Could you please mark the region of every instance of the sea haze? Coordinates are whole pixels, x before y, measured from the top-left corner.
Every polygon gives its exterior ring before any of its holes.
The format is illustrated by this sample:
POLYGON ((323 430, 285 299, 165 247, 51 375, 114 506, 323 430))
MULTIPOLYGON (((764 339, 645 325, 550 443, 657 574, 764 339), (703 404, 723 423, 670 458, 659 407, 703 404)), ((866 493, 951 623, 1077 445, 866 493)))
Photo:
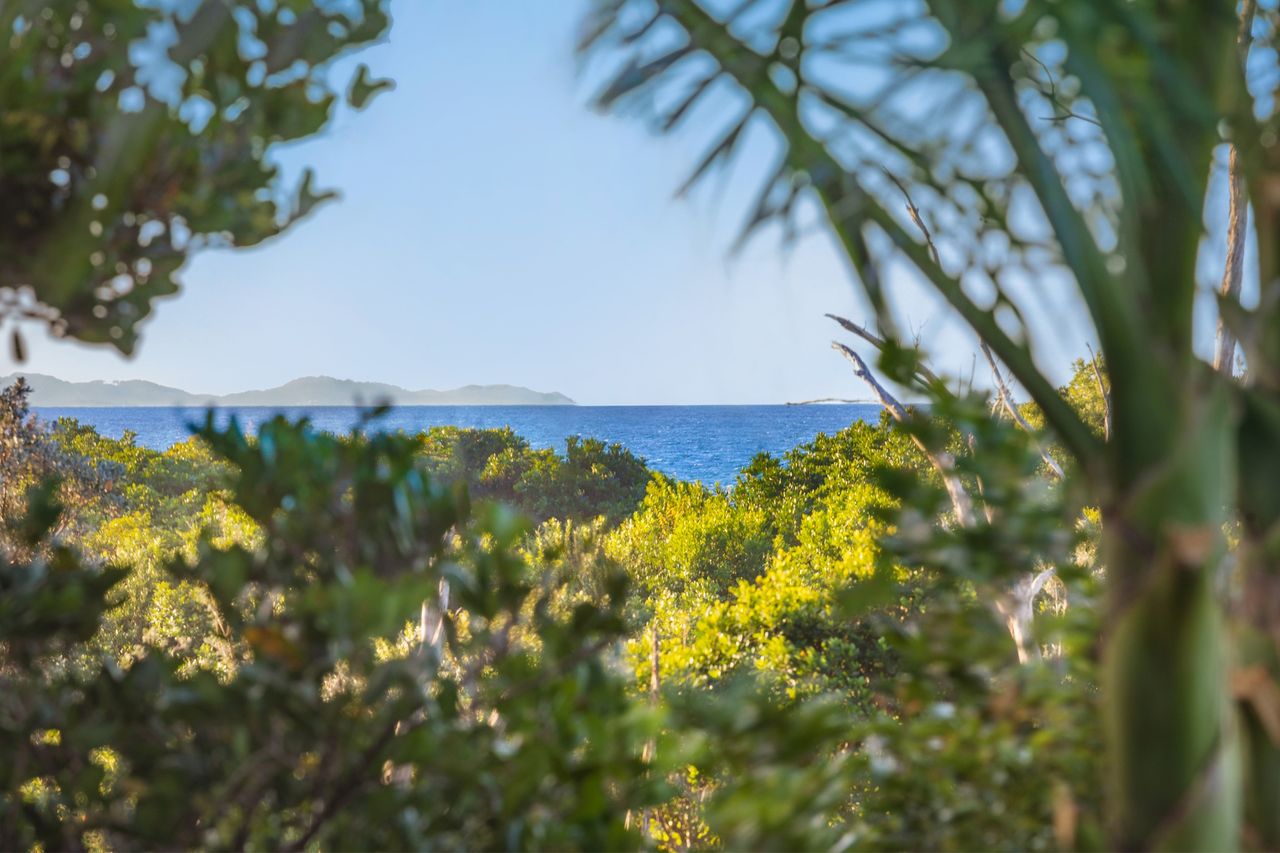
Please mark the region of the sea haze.
MULTIPOLYGON (((761 451, 778 455, 823 433, 831 434, 859 420, 875 421, 881 415, 879 404, 828 404, 824 405, 704 406, 406 406, 394 408, 375 422, 379 429, 417 431, 442 424, 484 429, 508 426, 535 446, 562 449, 567 436, 591 437, 622 444, 658 471, 682 479, 728 484, 761 451)), ((137 444, 162 450, 190 436, 191 424, 205 419, 205 407, 35 407, 39 416, 47 421, 66 416, 91 425, 106 436, 119 437, 127 430, 135 432, 137 444)), ((318 429, 346 433, 358 420, 362 410, 351 406, 303 407, 222 407, 214 410, 219 423, 235 416, 246 431, 255 431, 258 424, 278 413, 293 419, 307 416, 318 429)))

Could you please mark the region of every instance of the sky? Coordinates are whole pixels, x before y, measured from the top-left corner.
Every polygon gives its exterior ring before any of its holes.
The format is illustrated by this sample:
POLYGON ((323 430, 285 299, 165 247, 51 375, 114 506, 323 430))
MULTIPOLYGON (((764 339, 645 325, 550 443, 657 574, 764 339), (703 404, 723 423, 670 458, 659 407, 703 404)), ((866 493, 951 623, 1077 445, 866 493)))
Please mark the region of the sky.
MULTIPOLYGON (((739 165, 688 199, 673 198, 713 130, 696 122, 673 136, 659 136, 634 117, 603 116, 589 108, 594 81, 573 56, 573 43, 585 3, 574 0, 395 0, 390 40, 357 57, 398 85, 359 114, 343 113, 323 136, 278 154, 287 169, 315 166, 320 183, 342 194, 285 235, 252 251, 205 251, 188 264, 183 293, 156 306, 134 358, 49 338, 30 327, 27 370, 74 380, 145 379, 199 393, 221 393, 274 386, 300 376, 323 375, 396 384, 414 389, 504 382, 564 394, 586 404, 777 403, 826 397, 866 398, 868 393, 829 345, 838 330, 823 315, 829 311, 862 320, 867 312, 843 259, 819 229, 791 246, 767 230, 735 254, 731 249, 757 174, 775 151, 763 134, 750 139, 739 165)), ((946 311, 907 281, 898 288, 904 318, 945 372, 968 374, 976 348, 946 311)), ((1055 380, 1064 380, 1070 359, 1084 354, 1085 334, 1071 305, 1064 302, 1040 361, 1055 380)), ((0 374, 17 368, 0 361, 0 374)))

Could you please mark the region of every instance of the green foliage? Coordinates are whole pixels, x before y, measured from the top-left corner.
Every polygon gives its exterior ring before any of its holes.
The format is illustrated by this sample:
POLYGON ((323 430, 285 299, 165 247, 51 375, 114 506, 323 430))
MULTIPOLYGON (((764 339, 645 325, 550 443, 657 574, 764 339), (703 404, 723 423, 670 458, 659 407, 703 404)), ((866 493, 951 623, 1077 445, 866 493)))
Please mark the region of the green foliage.
MULTIPOLYGON (((506 453, 520 458, 530 453, 530 444, 507 427, 500 429, 474 429, 449 426, 437 426, 426 431, 420 435, 421 452, 435 476, 450 482, 465 482, 473 493, 477 493, 481 486, 483 476, 493 457, 506 453)), ((514 481, 503 484, 509 491, 514 485, 514 481)))
POLYGON ((520 551, 535 571, 546 574, 544 584, 555 593, 551 598, 552 606, 564 611, 580 603, 598 601, 607 597, 610 584, 621 568, 607 556, 608 528, 604 518, 598 517, 591 522, 583 523, 552 518, 539 526, 522 543, 520 551))
MULTIPOLYGON (((749 665, 788 693, 822 693, 854 700, 864 699, 867 685, 889 664, 878 636, 869 623, 846 619, 845 602, 851 596, 881 594, 875 587, 892 582, 877 573, 878 537, 885 531, 874 520, 875 507, 884 505, 885 498, 867 487, 842 496, 806 519, 796 545, 774 554, 765 573, 752 582, 739 582, 727 600, 711 610, 700 620, 693 642, 674 657, 694 672, 727 672, 737 665, 749 665), (700 660, 702 649, 733 649, 729 655, 700 660)), ((899 596, 892 594, 885 603, 895 603, 899 596)))
MULTIPOLYGON (((893 381, 927 397, 952 441, 937 440, 944 427, 911 424, 948 492, 884 480, 903 508, 889 551, 963 584, 999 609, 1013 637, 1029 619, 1003 586, 1058 566, 1076 514, 1086 500, 1103 510, 1098 554, 1106 566, 1109 612, 1101 630, 1100 714, 1107 728, 1108 841, 1119 849, 1280 847, 1280 828, 1263 793, 1280 791, 1280 739, 1253 724, 1242 731, 1250 762, 1239 762, 1237 718, 1276 720, 1280 611, 1222 597, 1222 576, 1240 572, 1247 602, 1275 600, 1277 519, 1256 503, 1275 451, 1262 415, 1280 394, 1280 254, 1274 251, 1277 206, 1264 189, 1275 180, 1277 22, 1274 4, 937 0, 910 4, 812 3, 598 0, 587 18, 582 48, 610 54, 597 104, 607 110, 636 104, 664 132, 693 115, 716 126, 685 190, 733 161, 762 128, 777 154, 746 211, 742 239, 774 225, 789 239, 818 219, 845 256, 874 314, 860 338, 882 351, 881 370, 893 381), (988 415, 925 369, 919 347, 905 344, 902 282, 911 278, 947 305, 1035 405, 1063 460, 1066 497, 1044 499, 1039 454, 1005 452, 988 415), (1238 336, 1249 363, 1246 378, 1231 374, 1234 340, 1224 339, 1227 365, 1205 365, 1197 314, 1207 246, 1208 177, 1230 148, 1229 260, 1218 305, 1222 328, 1238 336), (1093 393, 1081 367, 1064 394, 1038 365, 1036 331, 1058 327, 1067 304, 1081 305, 1106 361, 1105 392, 1093 393), (1259 300, 1246 309, 1231 282, 1244 254, 1243 208, 1259 213, 1259 300), (1247 519, 1240 557, 1227 561, 1226 536, 1236 517, 1247 519), (1237 695, 1241 676, 1257 689, 1247 701, 1237 695), (1052 287, 1061 295, 1037 300, 1036 287, 1052 287)), ((992 839, 955 831, 947 836, 982 848, 992 839)), ((905 843, 934 846, 937 836, 905 843)))
POLYGON ((715 702, 693 693, 671 697, 674 721, 693 740, 702 744, 700 770, 716 781, 701 793, 703 815, 711 832, 726 849, 817 850, 847 847, 846 832, 838 818, 850 806, 850 752, 834 747, 847 739, 853 719, 839 704, 830 701, 780 702, 759 692, 745 682, 733 682, 715 702))
MULTIPOLYGON (((93 635, 109 607, 103 595, 121 574, 84 567, 66 550, 55 551, 56 572, 41 563, 7 565, 1 574, 16 596, 0 613, 0 671, 7 724, 0 733, 7 761, 0 786, 0 845, 70 847, 97 840, 109 846, 323 847, 626 847, 638 842, 622 825, 627 808, 649 802, 657 791, 644 772, 640 748, 656 734, 655 717, 632 704, 602 653, 620 640, 625 579, 613 574, 599 599, 556 610, 514 551, 528 527, 497 507, 473 519, 461 490, 441 485, 423 469, 415 439, 394 435, 347 439, 314 433, 306 425, 274 420, 249 442, 233 422, 225 431, 206 424, 200 437, 235 470, 229 496, 263 532, 256 543, 217 547, 205 538, 192 561, 170 559, 161 569, 171 583, 191 583, 206 591, 216 633, 233 653, 232 667, 216 673, 183 668, 179 660, 147 648, 122 668, 108 656, 69 671, 41 664, 49 650, 93 635), (424 634, 408 648, 374 641, 396 638, 422 602, 440 624, 439 639, 424 634), (512 639, 523 632, 539 638, 538 652, 512 639), (111 754, 109 778, 96 757, 111 754)), ((160 591, 152 604, 163 609, 168 592, 160 591)), ((202 631, 177 621, 174 632, 202 631)))
POLYGON ((215 631, 216 613, 202 585, 173 579, 164 572, 162 565, 181 556, 194 558, 197 542, 202 534, 225 545, 254 542, 260 530, 240 509, 229 503, 223 487, 231 478, 233 467, 214 455, 205 441, 195 436, 162 452, 139 446, 128 431, 119 440, 102 436, 92 428, 63 417, 52 426, 45 439, 66 457, 111 473, 96 490, 82 494, 64 534, 95 560, 129 568, 128 574, 110 593, 113 606, 104 616, 93 641, 74 658, 81 665, 103 652, 122 666, 153 649, 163 650, 187 666, 227 673, 234 665, 232 653, 215 631))
MULTIPOLYGON (((620 51, 600 105, 639 95, 668 130, 730 83, 731 117, 690 181, 731 160, 751 125, 775 130, 780 153, 749 213, 743 236, 773 222, 794 234, 799 210, 823 212, 877 316, 884 374, 930 399, 898 429, 861 424, 777 458, 758 458, 730 491, 665 480, 619 447, 570 438, 563 454, 532 448, 509 430, 335 437, 275 419, 250 440, 233 425, 159 454, 64 421, 48 434, 29 417, 21 387, 0 398, 0 752, 0 847, 616 848, 644 844, 792 849, 1049 849, 1112 843, 1124 848, 1276 846, 1276 506, 1273 481, 1277 389, 1275 251, 1259 240, 1264 295, 1252 309, 1224 298, 1221 312, 1250 357, 1247 387, 1206 369, 1194 356, 1195 251, 1203 243, 1204 177, 1215 146, 1231 139, 1262 205, 1261 156, 1275 128, 1265 79, 1249 92, 1234 41, 1256 34, 1223 4, 926 2, 887 23, 848 3, 739 4, 731 21, 700 0, 600 0, 584 40, 620 51), (1039 442, 921 369, 923 353, 902 344, 886 289, 888 261, 910 265, 994 353, 1029 397, 1027 419, 1052 433, 1066 476, 1048 480, 1039 442), (1082 362, 1064 390, 1040 373, 1014 280, 1071 281, 1107 356, 1101 380, 1082 362), (1223 605, 1217 590, 1227 523, 1237 538, 1242 604, 1223 605), (845 76, 886 56, 888 73, 845 76), (1250 760, 1237 771, 1237 730, 1250 760), (1099 612, 1104 578, 1113 609, 1099 612)), ((270 149, 320 131, 335 109, 331 60, 385 32, 387 3, 59 1, 0 5, 7 61, 0 73, 0 317, 33 317, 61 333, 131 351, 138 324, 196 247, 261 243, 323 201, 308 172, 295 189, 281 187, 270 149)), ((356 109, 386 85, 359 68, 346 89, 356 109)), ((1268 6, 1255 30, 1274 40, 1276 16, 1268 6)))
POLYGON ((448 481, 466 483, 473 497, 500 501, 517 508, 539 522, 552 518, 586 521, 601 515, 614 524, 632 513, 641 500, 651 475, 643 461, 616 443, 608 445, 596 439, 568 437, 563 456, 549 449, 535 450, 509 428, 484 430, 453 427, 434 427, 421 435, 422 450, 434 474, 448 481))
POLYGON ((657 476, 651 481, 639 510, 618 529, 611 539, 610 551, 649 594, 671 596, 689 603, 702 602, 721 596, 740 579, 752 579, 762 571, 772 538, 763 511, 738 505, 726 491, 657 476))
MULTIPOLYGON (((1108 406, 1107 398, 1111 393, 1111 386, 1104 359, 1098 356, 1096 373, 1093 360, 1077 359, 1073 364, 1072 376, 1066 385, 1059 389, 1061 395, 1080 416, 1094 434, 1101 438, 1106 434, 1108 406)), ((1043 430, 1045 426, 1043 412, 1033 403, 1027 403, 1020 407, 1024 415, 1033 427, 1043 430)), ((1060 459, 1067 455, 1059 452, 1060 459)))
MULTIPOLYGON (((0 9, 5 71, 0 72, 0 99, 6 106, 0 128, 0 256, 0 314, 41 320, 56 333, 132 352, 138 323, 149 313, 152 301, 178 291, 178 274, 189 253, 205 245, 252 246, 276 235, 332 194, 315 190, 309 170, 295 187, 284 187, 271 147, 314 135, 330 121, 339 95, 331 87, 334 59, 382 37, 389 25, 386 0, 357 0, 351 3, 245 2, 152 3, 133 0, 14 0, 0 9), (34 294, 34 303, 9 297, 25 287, 34 294)), ((355 74, 347 99, 357 109, 386 83, 371 80, 363 65, 355 74)))
POLYGON ((935 427, 941 421, 972 440, 973 451, 956 459, 961 474, 983 484, 983 511, 971 528, 926 521, 921 512, 947 506, 946 493, 937 482, 902 471, 884 472, 883 484, 900 502, 893 531, 879 540, 886 558, 913 566, 910 606, 874 622, 893 655, 894 672, 876 683, 875 709, 858 727, 863 747, 855 757, 857 802, 850 828, 858 846, 880 849, 1046 849, 1096 846, 1102 842, 1101 751, 1095 645, 1101 619, 1094 528, 1082 521, 1075 487, 1045 479, 1033 438, 1008 422, 989 419, 984 401, 944 398, 935 401, 932 423, 915 420, 904 427, 928 445, 951 444, 935 427), (1024 578, 1050 570, 1055 572, 1034 624, 1038 654, 1027 664, 1017 661, 998 604, 1009 605, 1024 578))
MULTIPOLYGON (((514 503, 524 508, 535 518, 587 518, 602 515, 614 523, 632 513, 644 495, 651 475, 643 461, 618 444, 607 444, 597 439, 572 437, 567 438, 564 457, 546 452, 534 456, 530 465, 514 484, 514 503)), ((496 461, 494 472, 499 480, 511 475, 504 458, 496 461)))
POLYGON ((42 540, 74 537, 77 518, 89 504, 113 501, 112 485, 119 472, 114 461, 65 452, 40 426, 29 408, 30 387, 21 378, 13 385, 0 391, 0 524, 0 551, 29 558, 42 540), (38 488, 46 493, 33 506, 28 505, 28 493, 38 488), (53 512, 65 506, 73 508, 73 513, 53 512), (33 528, 21 527, 23 519, 36 524, 33 528))
MULTIPOLYGON (((940 400, 932 418, 907 425, 927 445, 955 445, 955 432, 972 435, 978 450, 956 461, 964 475, 987 483, 984 515, 972 530, 945 523, 949 506, 941 483, 922 468, 882 467, 867 484, 814 483, 823 496, 801 525, 798 545, 780 548, 756 584, 741 584, 722 602, 692 614, 693 630, 663 647, 663 677, 686 730, 703 741, 702 787, 678 802, 699 802, 702 821, 730 847, 902 849, 1049 849, 1101 842, 1100 747, 1095 643, 1099 621, 1090 527, 1074 523, 1078 510, 1072 488, 1046 486, 1029 436, 989 419, 983 401, 940 400), (1021 665, 994 605, 1030 562, 1057 568, 1052 591, 1035 623, 1045 659, 1021 665), (745 679, 772 689, 746 689, 745 679)), ((796 462, 830 444, 822 439, 791 454, 796 462)), ((633 664, 646 673, 643 642, 633 644, 633 664)))
POLYGON ((664 846, 1043 847, 1096 838, 1098 733, 1091 640, 1097 630, 1095 581, 1090 527, 1070 536, 1073 490, 1045 484, 1031 437, 990 419, 982 402, 950 401, 905 429, 861 423, 789 451, 783 458, 757 457, 730 492, 653 476, 635 514, 614 526, 603 511, 617 491, 554 492, 558 506, 581 507, 581 515, 528 526, 493 501, 532 480, 533 463, 499 487, 490 474, 508 459, 547 460, 548 477, 590 478, 590 468, 530 447, 509 431, 434 430, 422 435, 327 436, 276 419, 255 438, 211 428, 161 454, 64 419, 48 428, 23 415, 27 438, 113 478, 75 506, 72 539, 91 559, 41 545, 62 572, 19 561, 8 568, 10 636, 3 679, 25 731, 58 733, 23 742, 24 768, 5 782, 24 839, 74 843, 296 844, 303 836, 326 846, 358 837, 375 846, 508 844, 567 847, 639 844, 638 827, 664 846), (1051 605, 1036 619, 1047 662, 1021 667, 990 603, 1008 579, 1046 562, 1060 567, 1051 605), (931 446, 980 449, 956 460, 965 479, 983 482, 994 521, 969 531, 949 525, 945 491, 908 434, 931 446), (48 756, 103 781, 90 796, 48 756), (650 699, 653 630, 658 630, 659 698, 650 699), (179 805, 169 799, 168 784, 208 792, 179 805), (75 709, 86 695, 101 706, 91 719, 75 709), (484 497, 474 516, 467 492, 484 497))
POLYGON ((830 497, 875 481, 875 474, 882 467, 919 468, 924 460, 905 435, 890 428, 886 414, 878 425, 857 422, 833 435, 820 435, 811 442, 788 452, 777 458, 764 454, 758 456, 739 475, 734 491, 735 500, 758 507, 768 513, 775 530, 787 544, 796 543, 800 528, 807 517, 830 497))
POLYGON ((1099 356, 1089 362, 1079 358, 1074 362, 1072 377, 1066 386, 1061 389, 1061 394, 1072 406, 1095 433, 1100 437, 1105 434, 1108 408, 1107 397, 1112 393, 1104 359, 1099 356))
POLYGON ((761 455, 742 473, 732 493, 656 477, 639 511, 610 535, 608 552, 639 582, 653 626, 638 633, 629 650, 639 683, 646 682, 651 670, 648 630, 658 628, 662 681, 710 688, 735 677, 759 675, 767 688, 783 696, 830 694, 856 703, 868 700, 868 683, 889 665, 882 645, 868 625, 844 618, 845 599, 865 593, 896 603, 898 595, 872 592, 884 584, 897 584, 878 570, 878 539, 886 529, 877 518, 894 505, 888 495, 874 485, 876 467, 921 459, 900 436, 887 427, 859 423, 788 452, 782 460, 761 455))

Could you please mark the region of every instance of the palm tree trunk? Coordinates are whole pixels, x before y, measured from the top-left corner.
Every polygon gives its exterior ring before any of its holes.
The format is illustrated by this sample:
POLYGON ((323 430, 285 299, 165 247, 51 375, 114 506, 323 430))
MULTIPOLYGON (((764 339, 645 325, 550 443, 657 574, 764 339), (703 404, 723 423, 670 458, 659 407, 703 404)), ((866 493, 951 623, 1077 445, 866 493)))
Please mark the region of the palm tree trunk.
POLYGON ((1110 612, 1103 664, 1104 720, 1110 748, 1112 843, 1120 849, 1235 849, 1239 844, 1242 806, 1237 725, 1228 687, 1230 656, 1226 622, 1214 581, 1225 552, 1221 530, 1234 482, 1234 432, 1224 387, 1184 400, 1188 417, 1165 420, 1172 437, 1166 457, 1132 480, 1104 513, 1103 557, 1109 573, 1110 612))
MULTIPOLYGON (((1226 681, 1228 658, 1224 624, 1212 584, 1213 561, 1193 566, 1166 553, 1157 558, 1145 588, 1126 601, 1119 601, 1107 645, 1104 669, 1105 720, 1111 749, 1113 843, 1121 849, 1232 849, 1239 843, 1239 760, 1226 681)), ((1150 558, 1115 535, 1107 548, 1109 561, 1150 558)), ((1123 524, 1112 518, 1112 527, 1123 524)))
POLYGON ((1239 665, 1232 678, 1232 692, 1238 704, 1244 759, 1245 792, 1244 797, 1245 822, 1244 841, 1251 849, 1280 850, 1280 573, 1258 560, 1260 553, 1248 542, 1241 544, 1244 584, 1236 630, 1239 665))
POLYGON ((1240 589, 1233 616, 1238 661, 1231 685, 1239 708, 1245 758, 1245 842, 1256 849, 1280 850, 1280 636, 1280 553, 1275 533, 1280 530, 1280 463, 1274 450, 1280 443, 1280 394, 1272 387, 1256 385, 1241 390, 1242 416, 1240 420, 1238 498, 1241 521, 1241 540, 1237 549, 1240 589))

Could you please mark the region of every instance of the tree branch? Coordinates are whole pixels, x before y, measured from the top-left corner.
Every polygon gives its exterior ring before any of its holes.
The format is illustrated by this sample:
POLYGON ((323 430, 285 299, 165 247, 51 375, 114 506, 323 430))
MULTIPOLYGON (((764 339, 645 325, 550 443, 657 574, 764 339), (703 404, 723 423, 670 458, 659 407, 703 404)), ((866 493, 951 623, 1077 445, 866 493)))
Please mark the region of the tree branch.
POLYGON ((1037 451, 1047 466, 1059 480, 1065 479, 1065 473, 1061 467, 1035 437, 1035 432, 1013 402, 1011 393, 999 369, 995 359, 986 343, 982 342, 980 347, 990 366, 996 386, 998 400, 1018 426, 1034 438, 1037 451))
POLYGON ((991 57, 991 68, 985 73, 975 74, 975 80, 1006 137, 1058 240, 1064 260, 1071 271, 1110 360, 1121 358, 1136 347, 1133 331, 1148 326, 1138 308, 1137 295, 1127 288, 1115 286, 1104 256, 1098 247, 1081 213, 1072 203, 1056 167, 1043 148, 1038 137, 1018 103, 1013 80, 998 50, 991 57))
MULTIPOLYGON (((1246 183, 1237 146, 1231 144, 1228 161, 1228 193, 1229 203, 1226 259, 1219 292, 1222 299, 1238 301, 1242 283, 1248 219, 1246 183)), ((1229 379, 1234 375, 1234 363, 1237 340, 1221 316, 1218 320, 1214 362, 1214 369, 1229 379)), ((1257 5, 1256 0, 1244 0, 1241 9, 1239 30, 1237 36, 1237 51, 1242 68, 1246 64, 1251 41, 1252 25, 1257 5)))
POLYGON ((853 175, 805 127, 800 116, 801 91, 783 92, 768 74, 768 57, 737 40, 722 23, 695 2, 665 3, 661 9, 687 32, 692 42, 712 59, 750 95, 755 108, 766 114, 787 145, 787 158, 794 170, 808 176, 827 213, 832 228, 853 265, 870 300, 883 324, 890 321, 877 266, 870 256, 862 230, 870 222, 877 224, 984 341, 988 343, 1044 412, 1048 423, 1086 471, 1093 472, 1100 447, 1094 435, 1037 368, 1028 350, 1011 339, 999 325, 992 312, 977 305, 933 257, 934 252, 910 237, 900 223, 866 192, 853 175))
POLYGON ((908 190, 898 178, 884 169, 886 175, 903 194, 909 216, 921 233, 928 249, 931 258, 936 265, 941 267, 942 263, 930 230, 924 221, 908 190))
POLYGON ((1110 441, 1112 416, 1110 395, 1106 387, 1098 361, 1098 356, 1090 344, 1086 344, 1091 356, 1092 371, 1104 408, 1104 439, 1110 441))
MULTIPOLYGON (((839 324, 842 328, 869 343, 879 351, 883 352, 888 342, 866 328, 847 319, 830 313, 824 315, 839 324)), ((931 385, 944 386, 942 380, 925 365, 921 363, 916 366, 916 378, 923 388, 931 385)))
POLYGON ((1098 441, 1080 417, 1062 398, 1056 389, 1035 366, 1029 352, 1010 338, 1000 327, 993 314, 974 303, 964 292, 960 283, 931 261, 925 248, 910 238, 896 220, 880 207, 872 206, 871 219, 888 233, 898 247, 926 277, 934 287, 968 323, 978 336, 990 346, 1045 414, 1047 422, 1087 472, 1091 472, 1100 450, 1098 441))
MULTIPOLYGON (((1032 577, 1024 577, 1017 581, 1010 590, 997 590, 990 604, 1003 620, 1013 640, 1019 662, 1025 663, 1040 656, 1039 648, 1033 637, 1032 626, 1034 617, 1032 606, 1035 598, 1055 570, 1047 569, 1032 577)), ((972 500, 956 472, 954 458, 948 453, 931 451, 916 435, 910 435, 912 441, 939 474, 949 495, 957 521, 962 528, 973 528, 976 522, 972 500)), ((838 342, 832 342, 832 347, 853 364, 855 374, 870 387, 896 422, 900 424, 907 420, 907 412, 898 400, 879 383, 860 356, 852 349, 838 342)), ((983 506, 989 524, 993 521, 990 507, 983 506)))
MULTIPOLYGON (((954 457, 944 451, 936 452, 927 447, 917 436, 911 434, 911 440, 940 475, 950 498, 958 522, 962 527, 969 528, 974 526, 973 506, 969 495, 955 471, 954 457)), ((858 353, 840 342, 832 342, 832 347, 853 364, 855 374, 869 386, 896 422, 905 423, 908 418, 905 408, 874 376, 858 353)))

